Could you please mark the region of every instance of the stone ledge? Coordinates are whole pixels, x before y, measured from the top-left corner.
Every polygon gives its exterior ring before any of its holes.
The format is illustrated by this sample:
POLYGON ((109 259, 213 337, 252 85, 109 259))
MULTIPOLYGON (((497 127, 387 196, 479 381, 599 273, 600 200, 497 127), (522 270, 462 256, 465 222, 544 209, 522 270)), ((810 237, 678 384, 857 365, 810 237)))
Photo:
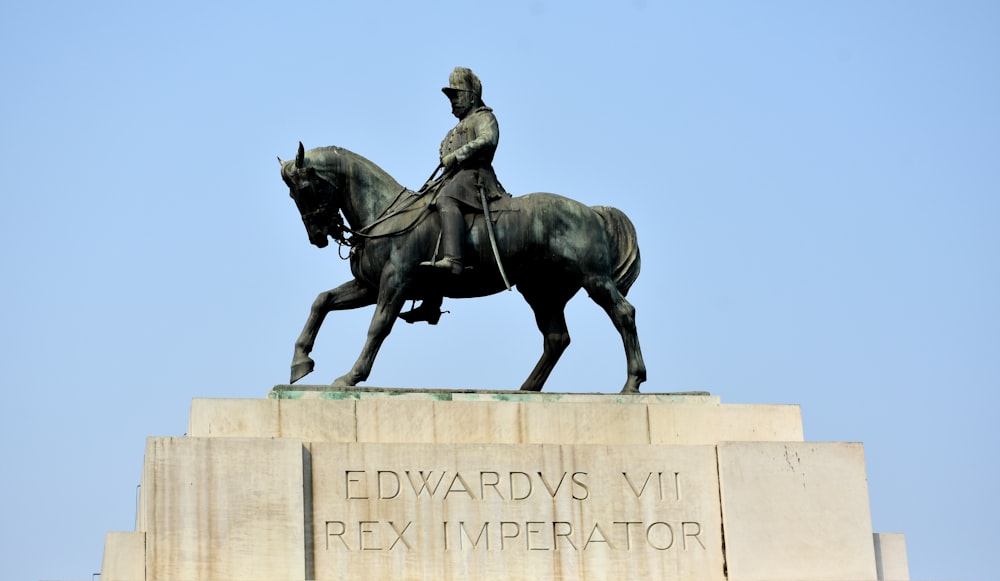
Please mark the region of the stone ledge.
POLYGON ((544 443, 705 445, 726 441, 803 441, 801 410, 794 405, 721 404, 718 397, 705 394, 644 394, 640 395, 430 390, 387 388, 340 389, 278 386, 266 399, 194 399, 187 434, 193 437, 273 437, 296 438, 308 442, 379 442, 540 444, 544 443))
POLYGON ((378 387, 351 387, 343 388, 326 385, 296 385, 278 384, 267 395, 267 399, 324 399, 333 400, 379 398, 402 398, 411 397, 441 401, 489 401, 560 402, 639 403, 691 403, 704 402, 719 403, 719 399, 706 391, 695 391, 664 393, 644 393, 634 394, 604 393, 532 392, 516 390, 461 389, 378 387))

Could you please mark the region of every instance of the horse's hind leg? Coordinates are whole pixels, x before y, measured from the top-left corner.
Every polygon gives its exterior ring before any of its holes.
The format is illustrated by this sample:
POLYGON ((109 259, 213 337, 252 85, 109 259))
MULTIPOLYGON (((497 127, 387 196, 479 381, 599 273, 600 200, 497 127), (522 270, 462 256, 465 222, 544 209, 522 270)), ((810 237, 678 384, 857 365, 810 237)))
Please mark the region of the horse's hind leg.
POLYGON ((622 338, 627 359, 628 377, 621 393, 638 393, 640 384, 646 380, 646 369, 639 344, 635 321, 635 309, 618 290, 611 278, 593 276, 587 278, 584 282, 584 287, 592 299, 606 311, 622 338))
POLYGON ((313 348, 318 331, 329 311, 352 309, 367 306, 375 302, 376 294, 373 289, 359 284, 355 279, 333 289, 319 294, 311 307, 310 313, 302 332, 296 341, 291 368, 291 384, 313 371, 314 363, 309 354, 313 348))
POLYGON ((540 391, 562 354, 570 343, 570 338, 564 316, 565 305, 578 289, 567 290, 553 293, 551 288, 542 291, 538 288, 525 288, 520 283, 517 287, 534 311, 537 325, 543 336, 543 353, 533 370, 520 389, 526 391, 540 391))

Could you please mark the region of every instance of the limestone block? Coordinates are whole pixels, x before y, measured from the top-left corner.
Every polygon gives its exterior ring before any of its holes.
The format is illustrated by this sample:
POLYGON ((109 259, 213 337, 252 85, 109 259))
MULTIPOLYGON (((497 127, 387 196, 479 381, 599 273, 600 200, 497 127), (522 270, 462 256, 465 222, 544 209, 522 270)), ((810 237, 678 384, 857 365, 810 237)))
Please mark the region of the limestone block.
POLYGON ((147 442, 140 505, 140 525, 146 534, 146 575, 151 580, 228 581, 259 579, 304 579, 303 447, 300 441, 287 439, 203 438, 150 437, 147 442))
POLYGON ((362 442, 385 443, 405 442, 436 443, 509 443, 521 441, 520 409, 518 403, 465 401, 439 401, 427 395, 423 397, 391 398, 367 398, 357 401, 358 440, 362 442))
POLYGON ((335 443, 310 443, 312 517, 306 526, 314 552, 308 568, 315 579, 477 580, 604 581, 608 579, 725 580, 716 454, 713 446, 527 445, 335 443))
POLYGON ((704 402, 700 404, 690 403, 671 405, 649 405, 649 418, 651 442, 658 444, 713 444, 724 441, 803 441, 801 410, 798 405, 747 405, 704 402))
POLYGON ((649 442, 649 436, 646 405, 639 404, 541 402, 529 403, 518 401, 440 401, 424 398, 394 399, 370 398, 357 401, 358 439, 363 442, 486 443, 601 443, 644 444, 649 442))
POLYGON ((187 433, 191 437, 277 437, 279 433, 278 401, 266 399, 214 399, 194 398, 192 402, 187 433))
POLYGON ((279 437, 288 437, 308 441, 357 442, 356 402, 352 400, 279 400, 279 437))
POLYGON ((858 443, 736 442, 718 444, 719 473, 727 564, 730 581, 768 580, 773 581, 807 581, 876 580, 876 573, 863 449, 858 443))
POLYGON ((311 441, 355 441, 357 437, 355 422, 355 399, 334 400, 318 399, 307 400, 293 399, 268 399, 262 400, 240 399, 193 399, 187 435, 193 437, 288 437, 311 441))
POLYGON ((874 541, 878 581, 909 581, 908 561, 904 534, 899 533, 874 533, 874 541))
POLYGON ((107 532, 100 577, 104 581, 145 581, 145 534, 141 532, 107 532))
POLYGON ((608 399, 604 402, 568 403, 559 402, 528 404, 521 404, 523 423, 525 428, 524 443, 624 444, 648 444, 650 440, 648 416, 648 405, 639 403, 615 403, 608 399))

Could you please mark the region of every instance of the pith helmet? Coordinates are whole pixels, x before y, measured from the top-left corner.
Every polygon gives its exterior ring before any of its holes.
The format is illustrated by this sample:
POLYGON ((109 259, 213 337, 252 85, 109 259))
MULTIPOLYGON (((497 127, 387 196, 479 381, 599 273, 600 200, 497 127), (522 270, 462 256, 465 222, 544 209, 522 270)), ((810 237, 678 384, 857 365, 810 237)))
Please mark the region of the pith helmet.
POLYGON ((455 92, 462 91, 471 92, 477 97, 482 97, 482 88, 480 80, 470 69, 463 67, 456 67, 449 77, 449 86, 441 89, 445 94, 449 95, 455 92))

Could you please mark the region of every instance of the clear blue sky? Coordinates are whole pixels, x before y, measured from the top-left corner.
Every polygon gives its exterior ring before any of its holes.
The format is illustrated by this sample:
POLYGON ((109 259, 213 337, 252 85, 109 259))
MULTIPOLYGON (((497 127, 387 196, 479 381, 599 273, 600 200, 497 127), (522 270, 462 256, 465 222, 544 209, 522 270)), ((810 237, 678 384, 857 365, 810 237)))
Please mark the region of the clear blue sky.
MULTIPOLYGON (((287 378, 293 343, 315 294, 350 278, 334 249, 313 249, 280 177, 275 156, 292 157, 296 144, 345 146, 372 159, 406 185, 418 187, 437 163, 438 142, 454 122, 441 89, 454 65, 470 66, 483 80, 485 101, 495 109, 503 132, 494 167, 511 192, 550 191, 625 210, 638 226, 644 270, 631 293, 650 376, 645 391, 709 390, 727 403, 801 403, 808 440, 865 442, 874 530, 906 533, 913 579, 985 580, 996 575, 1000 316, 1000 5, 992 1, 563 2, 514 0, 505 2, 159 2, 6 2, 0 22, 0 174, 4 183, 0 216, 0 359, 4 391, 0 454, 0 576, 4 579, 89 579, 100 567, 105 531, 131 530, 146 435, 183 435, 192 397, 260 397, 287 378)), ((517 388, 542 347, 529 309, 515 292, 476 301, 451 301, 439 327, 397 325, 367 385, 463 388, 517 388), (445 351, 462 353, 460 365, 436 365, 445 351)), ((580 295, 566 314, 574 341, 547 385, 549 391, 618 391, 626 376, 620 342, 603 312, 580 295)), ((316 347, 317 371, 306 381, 327 383, 347 370, 360 349, 371 309, 331 315, 316 347)))

